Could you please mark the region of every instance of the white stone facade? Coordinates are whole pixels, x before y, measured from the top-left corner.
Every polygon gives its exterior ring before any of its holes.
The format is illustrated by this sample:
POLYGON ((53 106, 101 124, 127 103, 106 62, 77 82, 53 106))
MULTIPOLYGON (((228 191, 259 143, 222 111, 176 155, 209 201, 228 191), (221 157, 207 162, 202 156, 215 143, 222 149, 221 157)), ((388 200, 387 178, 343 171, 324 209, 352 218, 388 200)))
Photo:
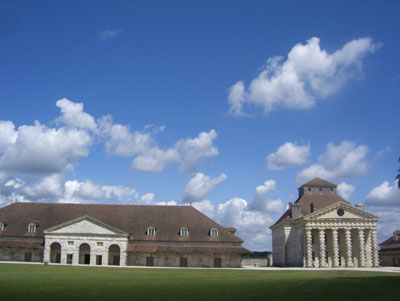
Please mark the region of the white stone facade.
POLYGON ((304 194, 306 184, 300 188, 299 203, 289 204, 290 208, 280 221, 270 227, 272 231, 273 260, 275 266, 331 267, 379 267, 379 262, 377 238, 377 217, 363 210, 362 205, 353 206, 342 199, 334 203, 335 198, 331 197, 336 193, 335 187, 324 187, 324 190, 313 187, 304 194), (327 194, 332 203, 324 207, 317 201, 322 202, 327 194), (307 195, 302 199, 306 193, 312 194, 312 198, 307 195), (315 203, 309 201, 315 199, 315 203), (315 206, 317 210, 313 211, 315 206))

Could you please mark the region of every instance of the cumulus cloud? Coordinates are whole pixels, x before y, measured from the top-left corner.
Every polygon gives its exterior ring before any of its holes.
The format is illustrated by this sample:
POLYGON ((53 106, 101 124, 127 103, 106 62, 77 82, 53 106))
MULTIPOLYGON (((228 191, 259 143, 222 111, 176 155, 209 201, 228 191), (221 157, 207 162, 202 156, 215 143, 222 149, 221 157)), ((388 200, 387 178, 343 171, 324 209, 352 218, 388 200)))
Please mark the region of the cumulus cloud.
POLYGON ((273 170, 280 170, 294 166, 304 164, 307 160, 310 154, 310 145, 299 145, 299 146, 295 143, 290 142, 286 142, 278 148, 278 150, 274 153, 269 154, 267 157, 267 165, 268 169, 273 170))
POLYGON ((99 120, 100 131, 105 138, 106 153, 113 156, 134 157, 131 167, 135 170, 146 172, 161 172, 169 163, 179 163, 181 172, 194 172, 198 163, 205 158, 215 156, 219 154, 218 150, 213 143, 217 136, 217 132, 213 129, 208 132, 202 132, 195 138, 180 139, 172 146, 168 148, 162 148, 156 143, 155 135, 163 131, 165 127, 161 127, 147 126, 144 130, 132 132, 129 126, 120 125, 112 122, 111 116, 106 116, 99 120))
POLYGON ((392 186, 388 181, 384 181, 383 183, 376 187, 371 190, 368 194, 366 198, 366 205, 379 207, 394 206, 400 208, 400 191, 397 187, 397 182, 395 181, 392 186))
POLYGON ((180 169, 185 172, 194 172, 196 164, 203 158, 215 156, 219 154, 218 149, 212 144, 217 137, 217 132, 213 129, 208 132, 202 132, 195 138, 191 138, 179 140, 176 144, 176 148, 180 151, 182 159, 180 169))
POLYGON ((380 217, 378 223, 378 236, 382 241, 386 239, 391 236, 394 231, 400 229, 400 221, 399 217, 400 213, 400 191, 397 187, 397 181, 394 181, 392 186, 388 181, 384 181, 379 185, 371 189, 365 199, 365 206, 368 211, 380 217))
POLYGON ((35 124, 31 126, 25 125, 20 127, 14 132, 9 132, 10 136, 8 145, 3 143, 2 155, 0 158, 0 170, 32 174, 49 174, 62 172, 67 169, 71 169, 77 159, 87 156, 89 152, 89 148, 92 143, 90 135, 85 131, 74 128, 49 128, 35 120, 35 124))
POLYGON ((300 183, 304 183, 315 177, 319 177, 328 180, 342 180, 366 174, 369 170, 370 164, 367 158, 368 147, 364 145, 358 145, 354 142, 348 141, 342 141, 338 146, 333 143, 328 143, 326 149, 325 153, 318 158, 318 162, 302 170, 297 176, 296 182, 300 183))
POLYGON ((355 189, 355 187, 354 186, 344 182, 341 182, 337 187, 337 191, 340 196, 346 200, 349 200, 351 196, 355 189))
POLYGON ((249 201, 249 209, 269 213, 279 213, 284 209, 284 205, 281 199, 272 200, 269 196, 270 192, 276 189, 276 183, 273 179, 265 181, 262 185, 257 186, 254 193, 254 197, 249 201))
POLYGON ((265 213, 257 211, 252 211, 249 207, 247 201, 241 198, 236 197, 218 206, 216 214, 216 218, 223 226, 232 226, 237 228, 237 235, 245 241, 245 246, 253 250, 264 250, 271 249, 270 241, 271 233, 268 227, 273 224, 274 219, 269 215, 265 213))
POLYGON ((61 116, 57 120, 63 123, 69 127, 77 128, 88 129, 95 131, 97 126, 94 117, 87 113, 83 110, 84 108, 83 103, 76 103, 69 100, 65 98, 56 101, 56 106, 60 108, 61 112, 61 116))
POLYGON ((229 90, 228 100, 230 107, 229 111, 235 115, 244 115, 244 105, 256 106, 263 109, 265 114, 278 107, 282 107, 290 109, 308 109, 314 106, 316 100, 338 92, 346 81, 358 76, 362 68, 362 60, 366 54, 374 52, 382 45, 374 42, 370 37, 353 40, 345 44, 342 48, 331 54, 320 48, 320 41, 317 37, 313 37, 304 44, 296 44, 289 53, 286 60, 279 56, 268 59, 266 66, 257 77, 250 84, 246 91, 243 81, 238 81, 229 90))
POLYGON ((98 38, 102 40, 108 40, 113 39, 117 37, 123 33, 124 31, 119 29, 115 30, 107 29, 108 30, 104 30, 98 33, 98 38))
POLYGON ((206 199, 208 193, 224 182, 228 178, 224 173, 220 174, 217 178, 213 178, 202 173, 197 173, 187 184, 184 190, 183 195, 179 201, 185 203, 198 202, 202 201, 206 199))

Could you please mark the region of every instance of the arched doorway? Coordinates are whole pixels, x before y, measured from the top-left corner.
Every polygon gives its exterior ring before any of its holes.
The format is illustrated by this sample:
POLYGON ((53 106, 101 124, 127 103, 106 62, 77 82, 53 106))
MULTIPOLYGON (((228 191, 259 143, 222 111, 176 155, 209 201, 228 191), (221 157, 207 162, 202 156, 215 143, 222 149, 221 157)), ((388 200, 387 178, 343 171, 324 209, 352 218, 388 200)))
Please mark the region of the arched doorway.
POLYGON ((86 243, 84 243, 80 245, 79 250, 79 264, 90 264, 90 246, 86 243))
POLYGON ((109 248, 108 264, 111 265, 120 265, 120 248, 119 246, 114 244, 115 245, 111 245, 109 248))
POLYGON ((61 263, 61 246, 59 243, 55 242, 51 244, 50 249, 50 263, 61 263))

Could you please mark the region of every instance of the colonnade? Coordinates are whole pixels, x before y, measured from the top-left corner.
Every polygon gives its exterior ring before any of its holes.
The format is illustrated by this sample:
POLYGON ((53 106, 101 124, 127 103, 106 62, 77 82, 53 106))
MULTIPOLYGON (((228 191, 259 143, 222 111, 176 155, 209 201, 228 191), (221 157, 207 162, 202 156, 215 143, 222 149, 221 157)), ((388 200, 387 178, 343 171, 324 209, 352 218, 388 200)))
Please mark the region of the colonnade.
POLYGON ((321 267, 352 267, 356 265, 360 267, 372 266, 375 267, 379 266, 377 235, 376 228, 348 227, 339 228, 339 227, 328 228, 318 227, 317 228, 305 227, 305 267, 312 267, 316 266, 321 267), (316 265, 315 257, 318 257, 318 264, 316 265), (344 249, 344 257, 340 251, 344 249), (316 238, 318 238, 318 244, 316 244, 316 238))

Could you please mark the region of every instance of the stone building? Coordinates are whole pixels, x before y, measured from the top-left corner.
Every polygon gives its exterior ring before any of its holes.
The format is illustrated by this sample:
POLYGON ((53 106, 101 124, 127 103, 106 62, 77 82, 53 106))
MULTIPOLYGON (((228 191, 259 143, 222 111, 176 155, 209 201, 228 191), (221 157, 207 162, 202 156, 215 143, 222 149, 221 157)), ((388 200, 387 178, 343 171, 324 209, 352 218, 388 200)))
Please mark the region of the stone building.
POLYGON ((379 254, 382 266, 400 266, 400 230, 398 230, 393 233, 393 236, 392 236, 380 244, 379 243, 380 249, 379 254))
POLYGON ((14 203, 0 209, 0 261, 26 261, 68 264, 107 265, 206 267, 240 267, 242 255, 251 254, 248 250, 241 246, 243 241, 235 235, 236 229, 221 226, 191 206, 156 206, 122 205, 70 204, 46 203, 14 203))
POLYGON ((316 178, 299 187, 299 197, 294 203, 290 202, 288 208, 275 224, 270 227, 272 231, 272 247, 274 266, 331 267, 366 267, 379 266, 377 238, 377 223, 378 217, 365 211, 362 205, 352 205, 337 194, 337 185, 318 178, 316 178))

